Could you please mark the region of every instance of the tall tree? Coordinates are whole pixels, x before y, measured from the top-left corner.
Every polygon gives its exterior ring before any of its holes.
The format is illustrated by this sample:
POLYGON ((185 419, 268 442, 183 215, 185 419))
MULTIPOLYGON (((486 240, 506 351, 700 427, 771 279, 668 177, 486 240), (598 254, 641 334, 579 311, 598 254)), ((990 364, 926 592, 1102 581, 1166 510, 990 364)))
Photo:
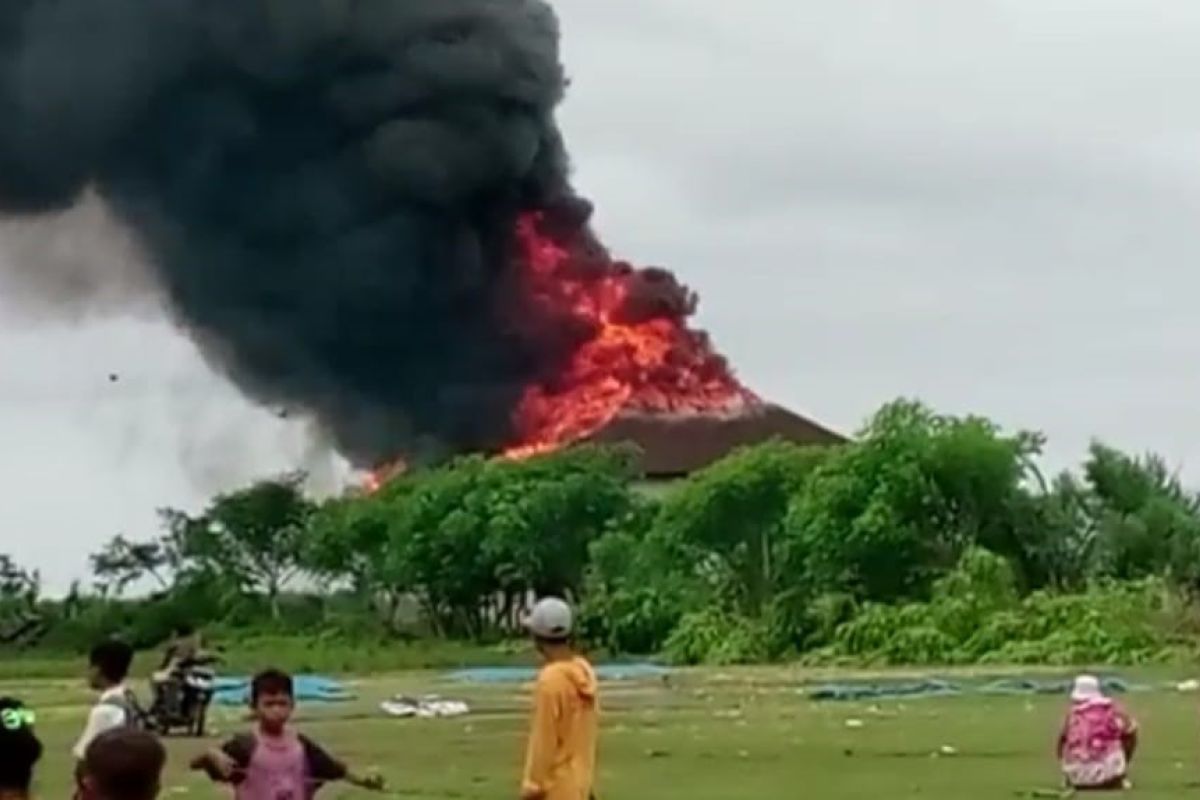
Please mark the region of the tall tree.
POLYGON ((25 639, 29 632, 44 626, 38 610, 38 604, 41 593, 41 579, 39 571, 23 568, 9 555, 0 553, 0 643, 8 643, 25 639))
POLYGON ((393 523, 400 515, 399 510, 412 492, 415 482, 411 476, 397 476, 369 495, 334 498, 325 502, 314 515, 309 526, 309 535, 302 555, 306 570, 327 580, 348 583, 365 604, 379 609, 386 625, 394 625, 401 600, 415 590, 413 573, 405 553, 393 547, 393 523))
POLYGON ((819 467, 791 507, 788 526, 795 564, 802 564, 821 590, 847 591, 866 599, 888 601, 926 594, 933 579, 954 566, 968 547, 977 544, 1006 556, 1021 555, 1019 528, 1027 516, 1018 512, 1026 483, 1030 481, 1029 466, 1040 445, 1041 437, 1030 433, 1004 435, 987 419, 938 415, 918 402, 897 401, 877 412, 853 447, 844 448, 819 467))
POLYGON ((121 535, 117 535, 100 550, 90 556, 92 571, 104 591, 112 591, 119 595, 131 584, 148 577, 162 590, 170 589, 173 570, 178 567, 179 555, 169 536, 147 542, 134 542, 121 535))
POLYGON ((267 598, 273 615, 279 617, 279 594, 304 568, 305 533, 316 506, 301 493, 302 475, 289 475, 277 479, 261 481, 245 489, 218 496, 201 515, 193 517, 183 512, 168 510, 162 514, 172 536, 180 543, 182 555, 206 573, 235 582, 243 591, 260 593, 267 598))
POLYGON ((1091 522, 1096 532, 1097 561, 1104 573, 1121 579, 1167 573, 1190 592, 1200 594, 1200 500, 1187 490, 1162 458, 1152 455, 1137 458, 1095 442, 1083 468, 1089 491, 1091 522))
POLYGON ((697 474, 663 501, 652 535, 675 542, 684 555, 679 564, 690 567, 718 568, 725 581, 724 591, 732 595, 738 611, 750 617, 759 617, 777 586, 784 523, 790 503, 817 466, 826 458, 826 450, 781 442, 772 442, 735 453, 697 474))

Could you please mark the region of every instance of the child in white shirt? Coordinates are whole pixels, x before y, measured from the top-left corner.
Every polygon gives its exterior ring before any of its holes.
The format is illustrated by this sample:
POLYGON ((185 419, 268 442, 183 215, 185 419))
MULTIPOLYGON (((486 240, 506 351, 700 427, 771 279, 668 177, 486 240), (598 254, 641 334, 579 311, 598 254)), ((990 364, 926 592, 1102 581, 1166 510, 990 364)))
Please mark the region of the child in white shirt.
POLYGON ((98 645, 91 651, 89 659, 89 685, 99 692, 97 702, 90 711, 86 725, 73 750, 77 762, 82 762, 88 746, 97 736, 109 730, 124 727, 138 727, 140 723, 140 710, 135 697, 125 683, 133 658, 133 650, 128 644, 115 640, 109 640, 98 645))

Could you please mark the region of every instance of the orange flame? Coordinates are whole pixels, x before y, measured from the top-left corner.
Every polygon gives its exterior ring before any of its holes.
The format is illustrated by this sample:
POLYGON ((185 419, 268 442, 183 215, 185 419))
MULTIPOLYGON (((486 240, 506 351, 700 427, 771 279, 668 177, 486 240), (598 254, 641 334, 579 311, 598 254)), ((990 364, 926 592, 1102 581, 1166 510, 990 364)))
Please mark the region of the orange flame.
POLYGON ((662 315, 631 323, 620 319, 637 273, 609 264, 596 276, 579 267, 570 249, 539 231, 540 214, 522 215, 517 226, 517 241, 530 293, 540 303, 568 311, 595 333, 574 352, 563 374, 526 388, 513 417, 518 440, 504 455, 519 458, 550 451, 587 437, 602 428, 622 410, 675 413, 730 411, 758 400, 732 376, 725 362, 712 348, 705 334, 687 328, 683 315, 662 315))
POLYGON ((362 492, 369 495, 377 492, 385 485, 393 479, 407 471, 408 467, 406 462, 402 459, 397 460, 377 467, 366 474, 362 480, 361 488, 362 492))

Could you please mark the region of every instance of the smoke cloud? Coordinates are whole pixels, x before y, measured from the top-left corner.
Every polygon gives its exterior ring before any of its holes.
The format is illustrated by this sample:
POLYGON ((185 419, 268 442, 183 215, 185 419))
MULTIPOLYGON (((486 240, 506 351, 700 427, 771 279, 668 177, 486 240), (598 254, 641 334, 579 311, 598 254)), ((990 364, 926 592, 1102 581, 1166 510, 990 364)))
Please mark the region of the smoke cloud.
POLYGON ((104 202, 89 190, 73 207, 63 213, 0 219, 0 296, 5 314, 17 313, 35 320, 46 318, 76 321, 112 315, 156 317, 161 314, 159 293, 147 266, 147 258, 126 226, 114 218, 104 202))
MULTIPOLYGON (((553 115, 565 88, 555 16, 537 0, 3 0, 0 20, 0 214, 24 216, 71 209, 91 190, 137 236, 157 289, 210 362, 252 397, 285 413, 311 416, 350 460, 366 466, 402 453, 425 458, 456 450, 500 448, 511 435, 511 414, 524 386, 556 370, 588 332, 522 297, 512 233, 519 213, 533 209, 607 259, 586 230, 590 209, 568 186, 568 159, 553 115)), ((21 258, 21 281, 66 304, 79 287, 37 258, 21 258)), ((646 280, 656 308, 688 305, 685 290, 655 272, 646 280)))

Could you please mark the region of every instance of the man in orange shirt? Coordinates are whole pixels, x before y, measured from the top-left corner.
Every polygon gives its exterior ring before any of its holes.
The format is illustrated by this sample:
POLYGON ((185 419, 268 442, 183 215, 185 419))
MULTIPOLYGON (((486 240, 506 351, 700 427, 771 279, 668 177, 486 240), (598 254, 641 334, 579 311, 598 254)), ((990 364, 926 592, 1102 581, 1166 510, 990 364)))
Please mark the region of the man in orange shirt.
POLYGON ((544 598, 536 604, 526 624, 544 663, 537 679, 524 775, 520 794, 521 800, 590 800, 593 790, 598 721, 598 696, 596 675, 587 660, 575 653, 571 645, 573 614, 567 603, 557 598, 544 598))

